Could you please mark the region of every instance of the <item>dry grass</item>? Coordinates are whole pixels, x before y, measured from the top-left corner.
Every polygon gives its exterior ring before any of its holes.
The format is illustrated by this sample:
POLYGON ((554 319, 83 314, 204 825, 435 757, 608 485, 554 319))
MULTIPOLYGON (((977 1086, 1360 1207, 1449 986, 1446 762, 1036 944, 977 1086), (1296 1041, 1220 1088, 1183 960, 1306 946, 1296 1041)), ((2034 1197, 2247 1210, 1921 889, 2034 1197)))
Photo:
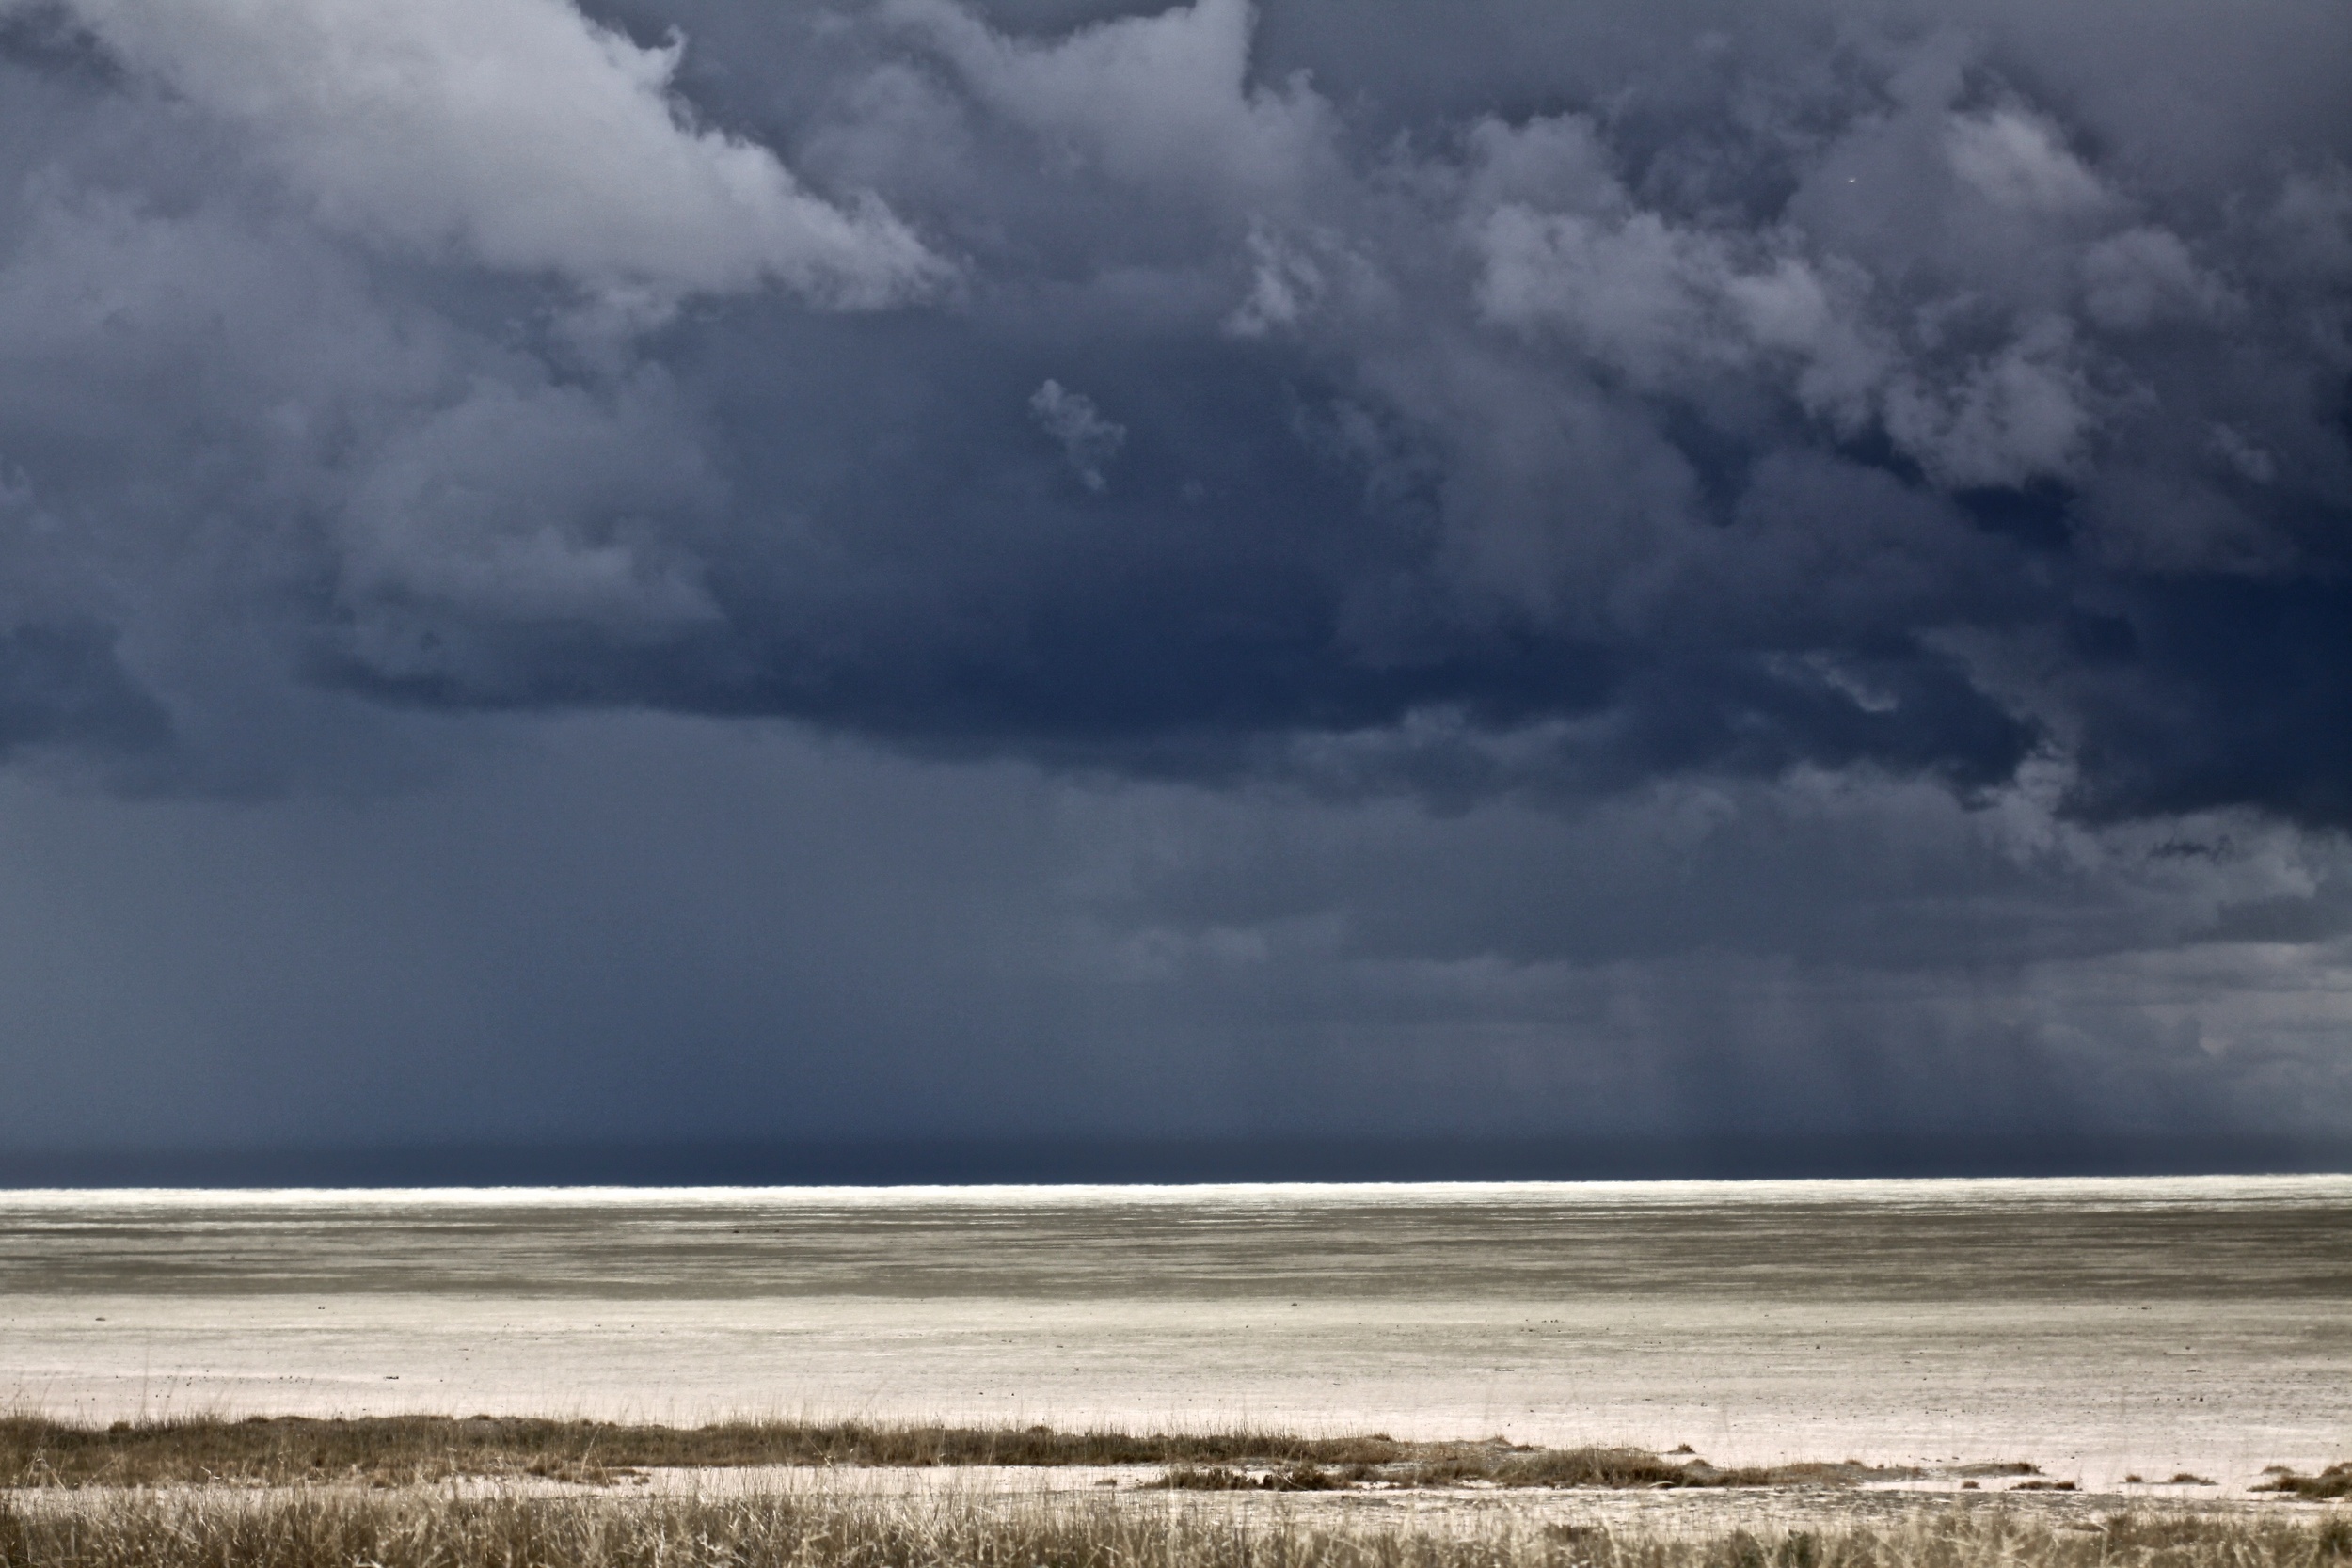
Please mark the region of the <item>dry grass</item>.
POLYGON ((159 1492, 83 1492, 0 1501, 0 1568, 2327 1568, 2352 1560, 2352 1522, 2195 1514, 2114 1515, 2095 1524, 2069 1526, 1998 1508, 1931 1507, 1887 1526, 1759 1534, 1674 1535, 1623 1532, 1522 1518, 1452 1532, 1393 1520, 1331 1521, 1289 1513, 1110 1500, 989 1502, 968 1497, 879 1499, 810 1492, 731 1498, 506 1496, 469 1498, 421 1489, 377 1494, 342 1488, 245 1492, 213 1489, 159 1492))
POLYGON ((1354 1485, 1443 1486, 1479 1481, 1507 1487, 1695 1487, 1841 1484, 1915 1474, 1847 1464, 1731 1469, 1622 1448, 1535 1449, 1503 1441, 1401 1443, 1384 1435, 1313 1437, 1249 1431, 1136 1435, 1120 1432, 794 1422, 737 1422, 689 1428, 573 1420, 409 1416, 333 1419, 290 1418, 166 1420, 96 1428, 30 1417, 0 1418, 0 1486, 351 1483, 421 1485, 460 1477, 536 1477, 599 1484, 648 1467, 794 1465, 1168 1465, 1168 1486, 1182 1490, 1329 1490, 1354 1485))
MULTIPOLYGON (((1532 1449, 1499 1443, 1403 1445, 1400 1455, 1388 1461, 1326 1466, 1311 1462, 1247 1468, 1234 1465, 1173 1465, 1158 1484, 1168 1489, 1196 1491, 1325 1491, 1361 1486, 1432 1487, 1478 1482, 1511 1488, 1572 1488, 1576 1487, 1685 1489, 1750 1486, 1851 1485, 1865 1481, 1915 1478, 1917 1470, 1870 1467, 1854 1462, 1723 1469, 1695 1457, 1684 1463, 1636 1449, 1591 1447, 1564 1449, 1532 1449)), ((2030 1465, 1999 1468, 2030 1470, 2030 1465)))
POLYGON ((119 1422, 103 1429, 28 1417, 0 1418, 0 1486, 158 1485, 222 1481, 285 1485, 310 1481, 412 1485, 460 1477, 536 1476, 594 1482, 634 1469, 657 1466, 740 1467, 762 1465, 1017 1465, 1239 1463, 1343 1465, 1390 1463, 1405 1457, 1410 1449, 1383 1436, 1314 1438, 1252 1432, 1134 1435, 1118 1432, 803 1422, 729 1422, 692 1428, 552 1419, 406 1416, 338 1419, 286 1418, 119 1422))
POLYGON ((2352 1497, 2352 1462, 2330 1465, 2315 1476, 2303 1476, 2287 1469, 2273 1467, 2270 1479, 2255 1490, 2283 1493, 2311 1500, 2333 1500, 2352 1497))

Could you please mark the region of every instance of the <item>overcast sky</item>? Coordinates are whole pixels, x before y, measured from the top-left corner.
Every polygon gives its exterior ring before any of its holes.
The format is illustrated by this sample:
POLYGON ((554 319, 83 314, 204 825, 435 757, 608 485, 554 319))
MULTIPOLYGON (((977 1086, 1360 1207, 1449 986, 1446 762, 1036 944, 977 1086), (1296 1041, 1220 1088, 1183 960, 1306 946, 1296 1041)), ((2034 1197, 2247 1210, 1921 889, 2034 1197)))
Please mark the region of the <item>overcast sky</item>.
POLYGON ((1847 1140, 2352 1139, 2352 10, 2332 0, 1195 1, 1170 8, 958 0, 0 0, 0 1152, 995 1135, 1847 1140))

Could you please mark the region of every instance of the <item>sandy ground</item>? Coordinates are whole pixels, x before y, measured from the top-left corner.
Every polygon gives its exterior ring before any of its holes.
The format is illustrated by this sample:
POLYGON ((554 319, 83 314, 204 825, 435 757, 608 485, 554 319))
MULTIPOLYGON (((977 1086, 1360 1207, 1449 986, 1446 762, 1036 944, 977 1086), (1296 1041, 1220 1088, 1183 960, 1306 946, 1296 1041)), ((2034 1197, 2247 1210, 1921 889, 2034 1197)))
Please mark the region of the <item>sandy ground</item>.
POLYGON ((1721 1464, 1851 1457, 1881 1464, 2024 1459, 2098 1492, 2189 1469, 2238 1493, 2272 1463, 2310 1469, 2352 1454, 2352 1178, 2126 1181, 1661 1184, 1484 1187, 301 1194, 0 1194, 0 1402, 89 1419, 176 1413, 533 1412, 688 1422, 740 1414, 1194 1427, 1234 1425, 1695 1448, 1721 1464))

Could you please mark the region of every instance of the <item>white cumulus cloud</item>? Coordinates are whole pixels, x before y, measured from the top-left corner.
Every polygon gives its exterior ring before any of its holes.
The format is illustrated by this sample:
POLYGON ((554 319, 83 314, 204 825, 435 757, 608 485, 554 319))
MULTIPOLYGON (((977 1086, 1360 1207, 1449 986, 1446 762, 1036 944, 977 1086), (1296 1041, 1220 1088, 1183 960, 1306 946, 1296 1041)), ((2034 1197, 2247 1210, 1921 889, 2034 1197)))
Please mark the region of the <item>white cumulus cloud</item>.
POLYGON ((887 13, 940 49, 976 94, 993 108, 1123 181, 1142 185, 1223 190, 1263 201, 1295 194, 1329 162, 1333 125, 1327 107, 1301 77, 1278 89, 1252 87, 1248 80, 1255 11, 1248 0, 1198 0, 1152 16, 1122 18, 1089 25, 1050 43, 1031 43, 993 30, 973 11, 947 0, 890 0, 887 13))
POLYGON ((602 297, 660 304, 690 293, 740 292, 772 281, 831 307, 876 307, 920 293, 945 275, 944 264, 876 198, 838 206, 805 190, 769 149, 697 124, 668 90, 684 42, 647 49, 554 0, 67 0, 67 9, 129 68, 250 137, 262 158, 326 222, 377 242, 516 272, 553 274, 602 297))

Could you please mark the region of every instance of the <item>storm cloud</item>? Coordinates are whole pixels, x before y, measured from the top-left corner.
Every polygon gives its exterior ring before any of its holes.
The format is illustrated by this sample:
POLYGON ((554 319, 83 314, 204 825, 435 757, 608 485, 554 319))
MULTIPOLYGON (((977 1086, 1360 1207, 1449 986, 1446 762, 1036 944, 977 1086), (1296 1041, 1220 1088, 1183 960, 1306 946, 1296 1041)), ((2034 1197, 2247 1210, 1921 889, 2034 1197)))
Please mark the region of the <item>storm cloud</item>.
MULTIPOLYGON (((1690 1082, 1779 1116, 2040 1123, 2093 1103, 2132 1124, 2334 1125, 2350 1109, 2336 1001, 2352 722, 2352 17, 2328 4, 1678 3, 1655 6, 866 4, 526 0, 0 0, 0 759, 84 812, 305 814, 354 799, 495 816, 480 780, 571 797, 501 751, 553 723, 711 738, 730 726, 906 784, 937 817, 1045 833, 980 894, 908 861, 903 898, 1037 899, 1023 939, 1057 958, 987 963, 975 1022, 817 1008, 809 1040, 903 1038, 906 1063, 1044 1051, 1081 1123, 1139 1083, 1260 1043, 1246 1082, 1321 1082, 1333 1039, 1438 1085, 1345 1112, 1384 1126, 1466 1085, 1445 1117, 1470 1127, 1521 1095, 1673 1122, 1690 1082)), ((694 1028, 755 1078, 759 983, 694 1028)), ((676 1009, 651 974, 617 1017, 647 1035, 676 1009)), ((437 1022, 531 1059, 546 1027, 437 1022)), ((902 969, 1011 940, 955 927, 902 969)))

